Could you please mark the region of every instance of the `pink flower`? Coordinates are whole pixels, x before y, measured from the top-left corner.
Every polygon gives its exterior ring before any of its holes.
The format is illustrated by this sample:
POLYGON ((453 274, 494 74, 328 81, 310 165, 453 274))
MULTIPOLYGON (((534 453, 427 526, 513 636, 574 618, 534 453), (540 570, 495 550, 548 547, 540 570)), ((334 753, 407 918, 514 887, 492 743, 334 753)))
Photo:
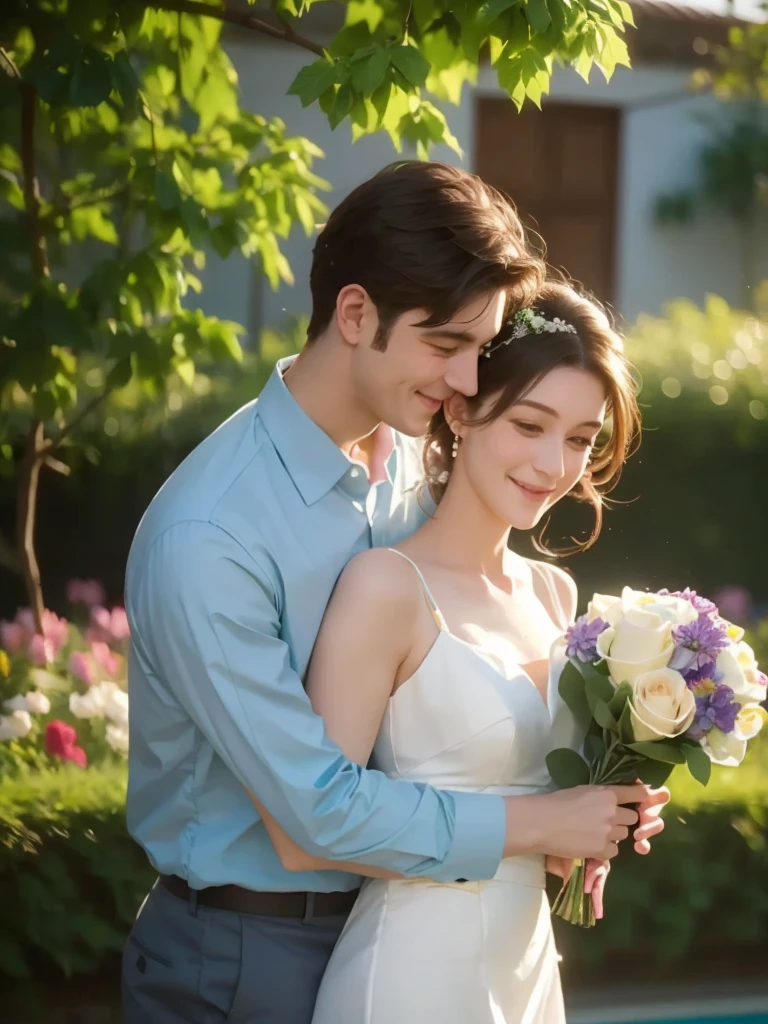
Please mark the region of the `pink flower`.
POLYGON ((112 635, 116 641, 122 641, 130 638, 130 629, 126 612, 122 606, 117 606, 112 609, 111 618, 111 629, 112 635))
POLYGON ((0 642, 7 652, 13 655, 18 653, 26 646, 28 638, 27 631, 21 623, 3 621, 0 625, 0 642))
POLYGON ((35 634, 29 642, 27 653, 32 664, 38 667, 44 667, 48 664, 54 661, 56 652, 50 640, 40 634, 35 634))
POLYGON ((77 734, 74 728, 61 720, 53 720, 47 724, 45 731, 45 746, 49 755, 74 763, 83 768, 87 767, 87 756, 85 750, 76 745, 77 734))
POLYGON ((116 675, 119 667, 118 660, 113 652, 106 643, 99 641, 94 641, 91 646, 91 652, 97 663, 111 675, 116 675))
POLYGON ((69 624, 67 620, 46 609, 43 614, 43 633, 46 639, 50 641, 53 647, 55 656, 66 643, 69 631, 69 624))
POLYGON ((103 607, 95 607, 91 609, 91 625, 85 636, 89 643, 100 641, 107 643, 119 643, 130 637, 130 631, 127 616, 124 608, 118 606, 110 611, 103 607))
POLYGON ((97 580, 91 579, 87 580, 71 579, 67 585, 67 600, 73 604, 82 604, 90 607, 104 604, 106 597, 104 588, 97 580))
POLYGON ((86 652, 76 651, 71 654, 68 665, 69 671, 88 686, 94 683, 94 669, 91 658, 86 652))

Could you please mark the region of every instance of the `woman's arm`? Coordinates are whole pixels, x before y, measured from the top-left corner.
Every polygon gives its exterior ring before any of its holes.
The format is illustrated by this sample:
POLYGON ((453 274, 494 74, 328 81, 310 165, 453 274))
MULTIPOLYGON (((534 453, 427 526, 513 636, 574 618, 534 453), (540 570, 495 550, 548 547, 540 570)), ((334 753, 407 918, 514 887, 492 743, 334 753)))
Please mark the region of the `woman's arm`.
MULTIPOLYGON (((355 556, 341 575, 328 605, 313 652, 307 682, 307 691, 315 711, 324 719, 327 734, 350 759, 362 765, 367 764, 401 665, 410 650, 421 592, 417 577, 404 560, 384 550, 374 549, 355 556)), ((371 877, 398 878, 399 874, 357 863, 341 862, 313 857, 298 846, 265 810, 255 795, 249 793, 259 812, 283 866, 292 871, 331 869, 348 870, 371 877)))

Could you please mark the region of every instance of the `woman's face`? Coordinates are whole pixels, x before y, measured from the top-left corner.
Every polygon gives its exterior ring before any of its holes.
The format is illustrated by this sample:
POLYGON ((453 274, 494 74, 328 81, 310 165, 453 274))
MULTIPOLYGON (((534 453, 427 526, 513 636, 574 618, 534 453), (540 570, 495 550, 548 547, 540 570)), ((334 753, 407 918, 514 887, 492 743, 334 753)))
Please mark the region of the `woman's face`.
MULTIPOLYGON (((592 447, 602 427, 606 411, 606 392, 600 380, 586 371, 570 367, 558 367, 550 372, 521 399, 487 425, 459 427, 461 472, 483 502, 496 517, 516 530, 528 530, 535 526, 546 512, 575 486, 585 472, 592 447)), ((492 396, 478 410, 477 419, 489 412, 498 396, 492 396)))

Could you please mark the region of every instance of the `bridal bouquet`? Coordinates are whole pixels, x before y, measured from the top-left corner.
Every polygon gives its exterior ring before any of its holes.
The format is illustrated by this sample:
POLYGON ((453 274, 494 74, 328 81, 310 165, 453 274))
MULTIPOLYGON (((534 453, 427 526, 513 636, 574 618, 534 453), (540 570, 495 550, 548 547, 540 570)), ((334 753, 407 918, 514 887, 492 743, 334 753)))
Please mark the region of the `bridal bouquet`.
MULTIPOLYGON (((559 680, 559 693, 586 734, 582 755, 570 749, 554 749, 546 759, 550 775, 559 789, 584 784, 626 784, 639 780, 655 787, 663 784, 676 765, 684 765, 701 784, 708 784, 712 763, 736 767, 743 760, 748 741, 757 735, 768 716, 760 703, 766 700, 766 675, 760 671, 741 628, 721 618, 715 604, 692 591, 648 593, 625 588, 620 597, 595 594, 585 615, 579 618, 564 636, 566 663, 559 680)), ((585 928, 595 924, 591 900, 584 895, 585 864, 579 861, 555 902, 553 913, 585 928)))

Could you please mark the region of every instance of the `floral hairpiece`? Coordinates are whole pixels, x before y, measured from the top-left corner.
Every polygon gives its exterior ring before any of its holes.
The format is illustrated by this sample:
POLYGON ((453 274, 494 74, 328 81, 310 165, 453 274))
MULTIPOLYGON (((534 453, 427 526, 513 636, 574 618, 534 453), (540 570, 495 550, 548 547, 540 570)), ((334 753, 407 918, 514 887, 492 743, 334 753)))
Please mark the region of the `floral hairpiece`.
POLYGON ((576 333, 575 327, 558 317, 549 320, 542 314, 531 308, 526 308, 516 312, 512 320, 512 328, 508 336, 495 344, 489 342, 485 347, 482 353, 487 359, 497 349, 508 344, 514 340, 533 334, 553 333, 557 332, 576 333))

